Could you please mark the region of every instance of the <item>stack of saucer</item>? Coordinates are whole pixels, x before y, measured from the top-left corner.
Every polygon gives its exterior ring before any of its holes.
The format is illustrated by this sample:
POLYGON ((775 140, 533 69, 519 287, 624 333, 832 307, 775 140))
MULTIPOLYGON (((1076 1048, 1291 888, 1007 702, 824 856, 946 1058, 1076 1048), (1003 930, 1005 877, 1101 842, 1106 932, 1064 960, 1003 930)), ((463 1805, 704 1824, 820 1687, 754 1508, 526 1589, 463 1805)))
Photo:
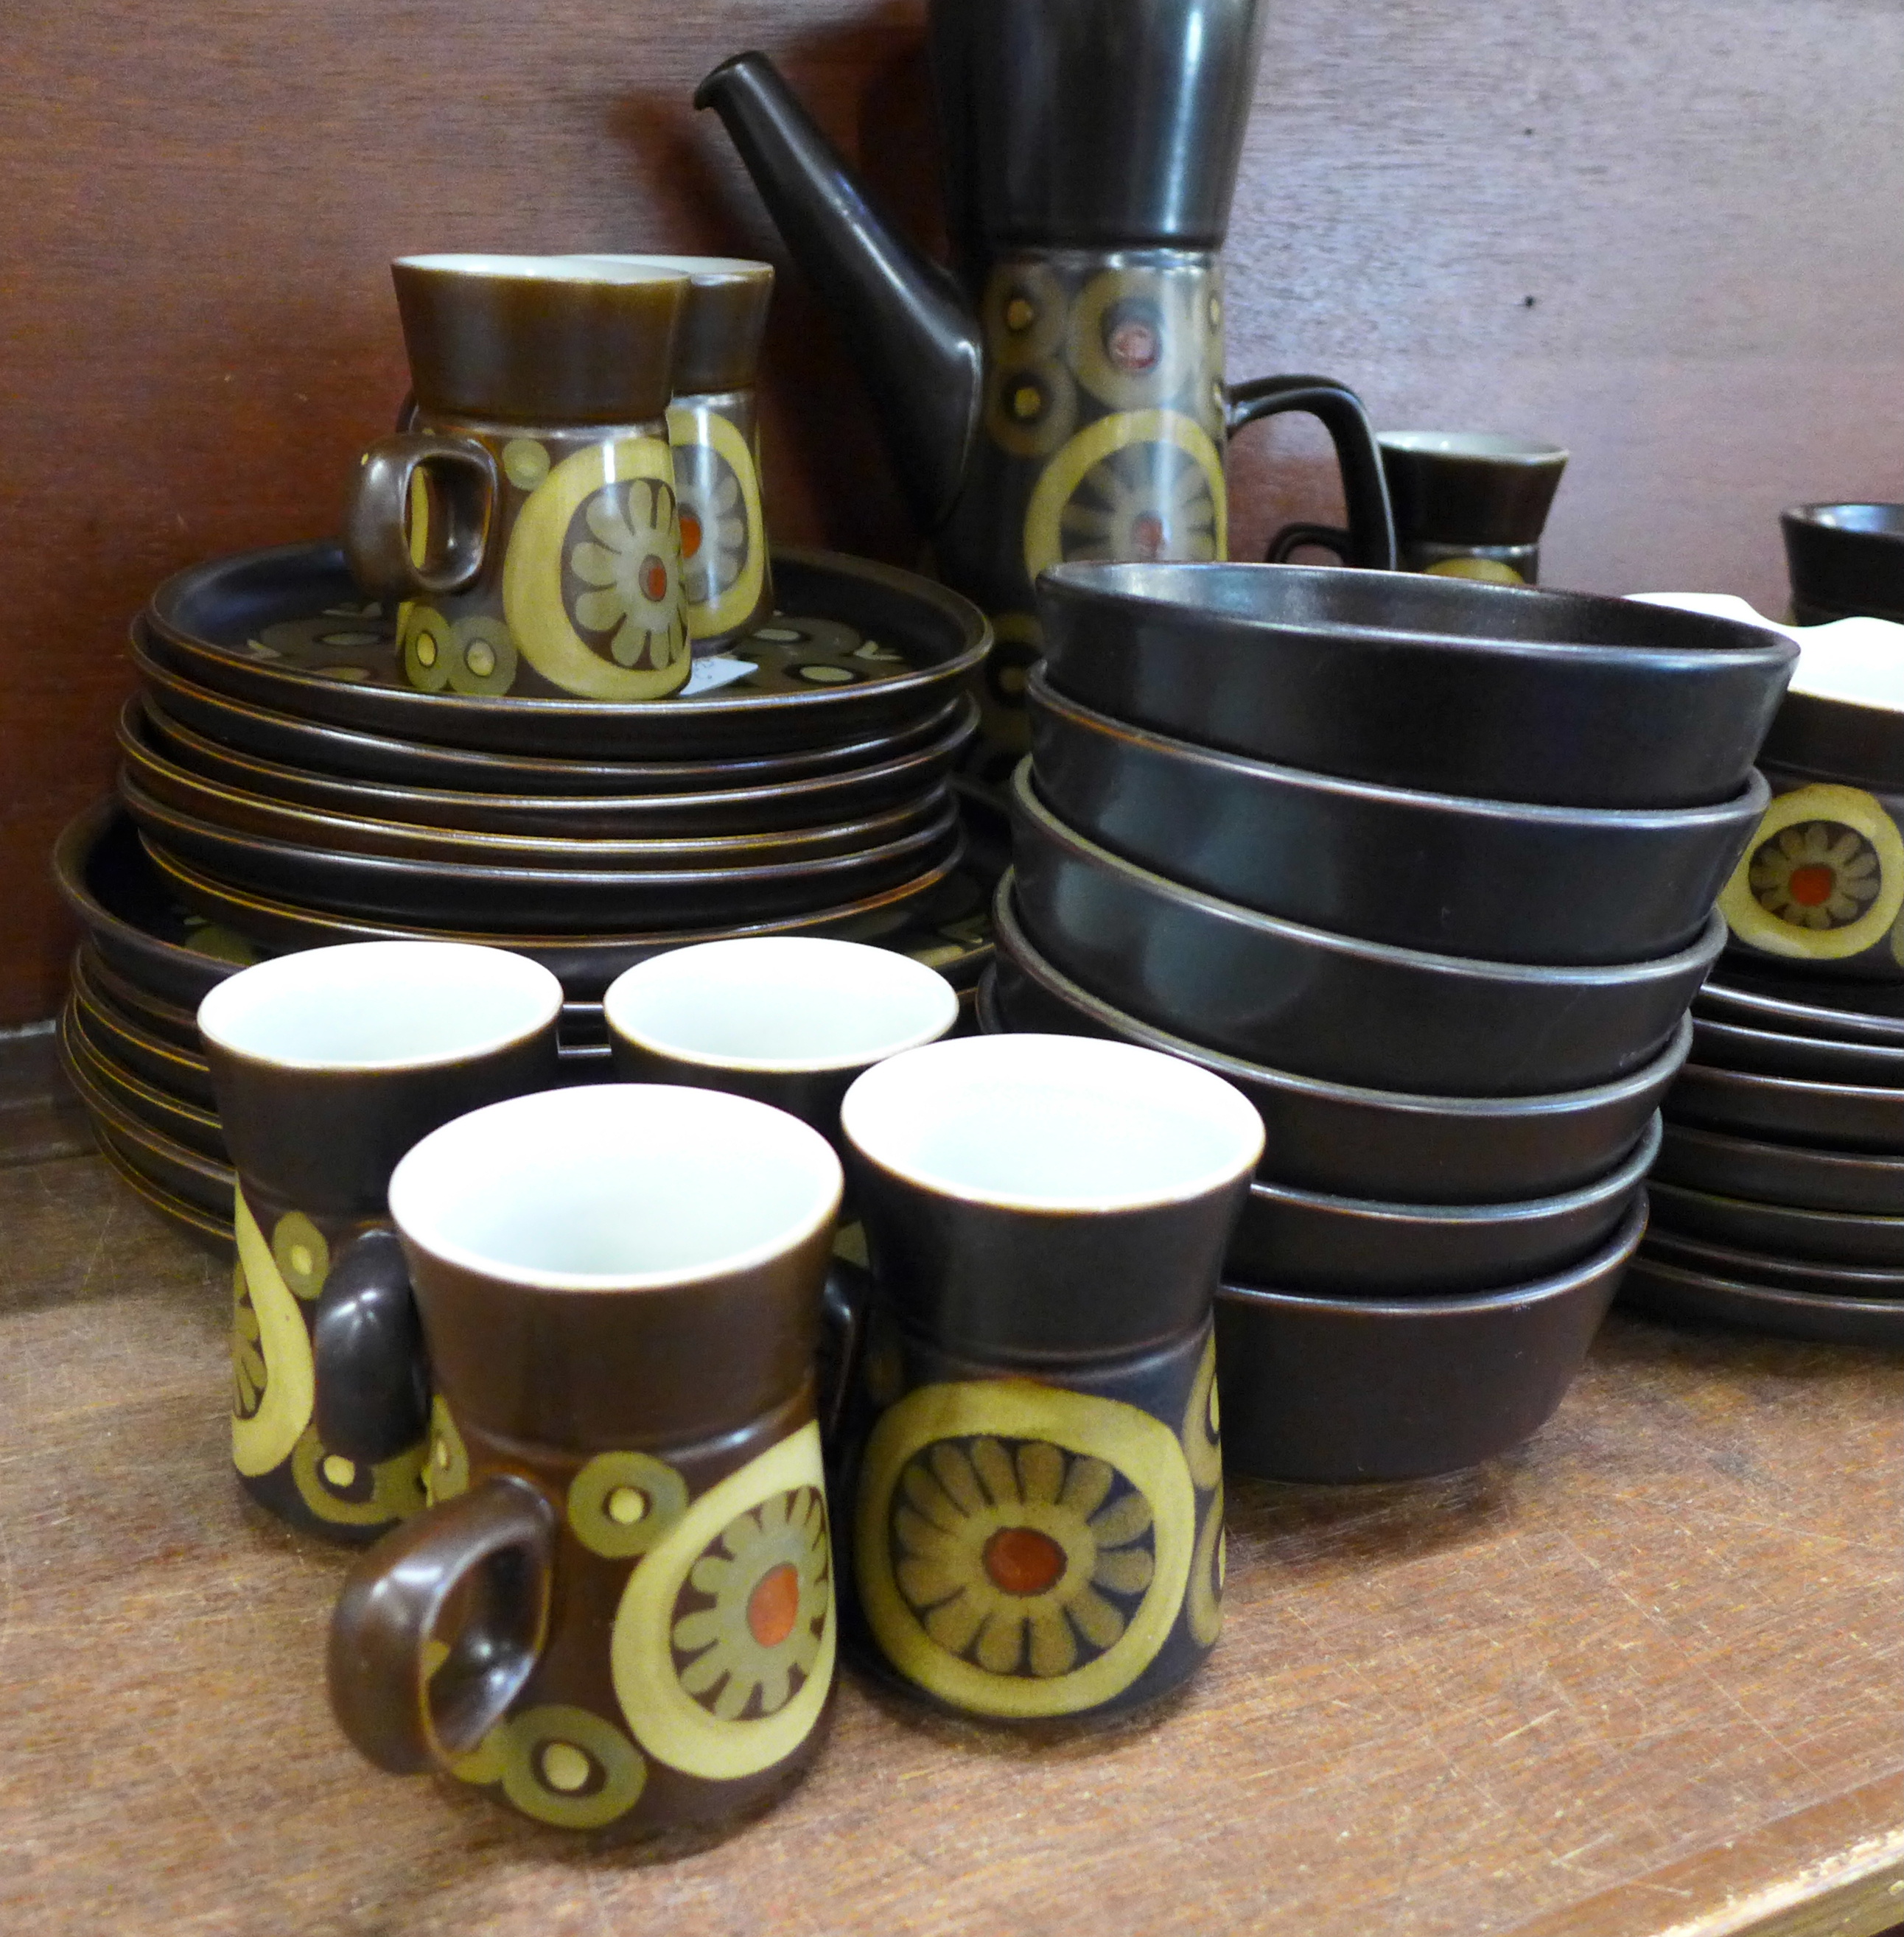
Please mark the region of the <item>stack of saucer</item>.
POLYGON ((1799 668, 1766 744, 1762 765, 1775 796, 1721 900, 1733 932, 1731 949, 1696 1001, 1693 1055, 1665 1105, 1669 1125, 1656 1175, 1652 1226, 1623 1294, 1631 1302, 1669 1315, 1715 1320, 1788 1335, 1869 1344, 1904 1343, 1904 703, 1903 629, 1869 617, 1793 630, 1802 647, 1799 668))
POLYGON ((968 875, 948 774, 978 721, 965 681, 990 639, 984 618, 964 600, 904 572, 831 554, 783 549, 773 562, 781 611, 697 666, 688 693, 638 705, 416 690, 404 681, 391 617, 357 593, 336 547, 316 544, 242 556, 187 571, 159 589, 133 631, 141 690, 122 717, 119 810, 103 805, 68 830, 55 862, 62 888, 86 930, 63 1028, 68 1067, 110 1154, 176 1218, 227 1235, 232 1189, 193 1017, 199 998, 236 962, 325 943, 396 936, 487 941, 542 960, 565 984, 564 1053, 578 1077, 606 1067, 602 990, 632 961, 678 944, 744 932, 837 934, 904 947, 969 987, 982 965, 985 885, 968 875))
POLYGON ((1788 641, 1731 622, 1602 600, 1416 577, 1257 566, 1064 566, 1040 587, 1048 661, 1029 682, 1034 753, 1014 778, 1015 861, 996 909, 1000 965, 983 1020, 998 1028, 1087 1029, 1169 1049, 1225 1074, 1256 1102, 1269 1132, 1263 1164, 1233 1244, 1218 1320, 1227 1454, 1241 1469, 1290 1479, 1390 1478, 1453 1469, 1505 1449, 1539 1428, 1577 1370, 1645 1223, 1643 1178, 1660 1144, 1655 1106, 1687 1053, 1687 1006, 1725 936, 1714 905, 1768 798, 1750 762, 1796 656, 1788 641))

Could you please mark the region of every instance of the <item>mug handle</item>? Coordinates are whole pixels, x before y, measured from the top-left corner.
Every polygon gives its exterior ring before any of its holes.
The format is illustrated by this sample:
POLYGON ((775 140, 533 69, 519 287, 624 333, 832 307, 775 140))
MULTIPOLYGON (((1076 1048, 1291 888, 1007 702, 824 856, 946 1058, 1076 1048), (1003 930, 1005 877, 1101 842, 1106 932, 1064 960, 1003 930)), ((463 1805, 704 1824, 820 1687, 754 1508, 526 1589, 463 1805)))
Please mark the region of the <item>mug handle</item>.
POLYGON ((819 1417, 823 1445, 834 1448, 847 1416, 864 1342, 866 1318, 873 1283, 870 1272, 846 1259, 832 1259, 823 1290, 817 1384, 819 1417))
POLYGON ((345 515, 342 544, 350 571, 362 590, 380 599, 441 596, 467 587, 482 571, 502 490, 495 461, 487 450, 472 439, 414 430, 377 439, 363 451, 345 515), (440 564, 419 564, 411 555, 408 509, 414 475, 425 466, 434 469, 442 490, 447 528, 440 564))
POLYGON ((1272 541, 1268 556, 1273 562, 1298 543, 1325 544, 1350 565, 1365 568, 1394 570, 1397 562, 1396 534, 1390 499, 1374 432, 1360 397, 1346 386, 1324 377, 1297 374, 1267 377, 1232 387, 1229 391, 1226 429, 1230 437, 1260 417, 1296 410, 1313 415, 1322 423, 1335 448, 1348 508, 1347 532, 1313 526, 1287 526, 1272 541), (1310 535, 1284 544, 1292 532, 1299 531, 1310 535))
POLYGON ((544 1649, 550 1625, 558 1520, 548 1499, 528 1480, 502 1473, 400 1525, 358 1559, 346 1576, 330 1622, 326 1656, 327 1685, 334 1712, 347 1737, 375 1766, 399 1775, 449 1766, 476 1748, 520 1693, 544 1649), (433 1641, 448 1649, 438 1663, 429 1661, 433 1641), (453 1632, 438 1633, 446 1611, 452 1611, 453 1632))
POLYGON ((312 1349, 315 1378, 315 1425, 325 1447, 358 1463, 374 1465, 392 1457, 423 1437, 429 1416, 429 1383, 422 1329, 401 1247, 393 1228, 374 1224, 355 1234, 337 1251, 312 1316, 312 1349))

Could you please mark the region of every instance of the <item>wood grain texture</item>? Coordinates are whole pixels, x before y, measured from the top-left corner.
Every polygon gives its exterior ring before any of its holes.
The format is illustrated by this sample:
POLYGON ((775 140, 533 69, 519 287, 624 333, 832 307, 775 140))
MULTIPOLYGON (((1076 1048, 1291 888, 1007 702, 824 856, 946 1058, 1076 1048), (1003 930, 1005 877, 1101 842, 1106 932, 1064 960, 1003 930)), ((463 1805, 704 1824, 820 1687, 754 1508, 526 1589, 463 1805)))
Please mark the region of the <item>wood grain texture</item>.
POLYGON ((1115 1735, 1043 1747, 925 1718, 848 1675, 816 1772, 776 1814, 709 1848, 616 1854, 539 1831, 453 1784, 381 1776, 358 1760, 330 1723, 320 1687, 323 1628, 344 1560, 251 1514, 227 1468, 227 1272, 165 1230, 92 1157, 0 1169, 0 1673, 8 1690, 8 1755, 0 1760, 0 1926, 10 1931, 521 1937, 655 1930, 719 1933, 999 1932, 1031 1937, 1251 1931, 1307 1937, 1871 1936, 1904 1900, 1904 1363, 1881 1356, 1611 1321, 1557 1420, 1520 1455, 1442 1482, 1362 1490, 1236 1486, 1226 1632, 1205 1672, 1166 1711, 1115 1735))
MULTIPOLYGON (((9 11, 10 111, 0 125, 1 550, 15 590, 0 652, 0 892, 11 913, 0 956, 0 1024, 51 1013, 70 942, 44 877, 53 834, 108 778, 111 718, 131 677, 120 647, 126 620, 161 575, 208 554, 330 530, 354 450, 385 426, 405 383, 386 259, 405 249, 648 247, 779 253, 718 128, 686 103, 714 61, 749 44, 771 50, 893 208, 923 234, 933 226, 933 165, 914 0, 717 0, 683 9, 652 0, 465 0, 25 1, 9 11)), ((1560 438, 1576 453, 1550 526, 1549 580, 1599 589, 1724 588, 1775 607, 1784 597, 1775 511, 1805 497, 1902 496, 1904 149, 1893 138, 1904 16, 1891 0, 1535 0, 1478 13, 1469 0, 1274 0, 1231 240, 1232 374, 1318 367, 1360 388, 1380 425, 1514 429, 1560 438)), ((810 296, 790 276, 779 294, 765 378, 768 483, 778 532, 905 560, 916 551, 846 359, 810 296)), ((1287 419, 1251 433, 1235 459, 1234 542, 1242 555, 1287 517, 1333 509, 1319 432, 1287 419)))

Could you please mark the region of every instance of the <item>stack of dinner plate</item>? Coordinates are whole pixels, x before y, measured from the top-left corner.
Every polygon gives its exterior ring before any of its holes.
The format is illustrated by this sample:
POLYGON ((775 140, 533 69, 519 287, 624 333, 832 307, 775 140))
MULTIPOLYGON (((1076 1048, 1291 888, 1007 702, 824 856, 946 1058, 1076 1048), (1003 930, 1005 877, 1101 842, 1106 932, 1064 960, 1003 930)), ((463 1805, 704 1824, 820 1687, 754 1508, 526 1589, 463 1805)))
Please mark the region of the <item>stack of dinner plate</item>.
POLYGON ((335 545, 308 544, 235 556, 186 571, 159 588, 132 631, 140 689, 120 718, 119 798, 82 817, 61 841, 55 870, 86 932, 62 1026, 68 1067, 109 1154, 176 1219, 226 1235, 232 1189, 193 1016, 211 982, 260 956, 330 943, 393 937, 484 941, 532 955, 562 979, 564 1058, 578 1078, 606 1069, 602 991, 624 967, 664 947, 735 933, 825 933, 904 947, 971 988, 987 956, 987 881, 969 871, 950 771, 978 723, 966 678, 990 646, 990 627, 969 602, 909 573, 831 554, 784 548, 774 558, 781 611, 696 668, 684 693, 641 705, 413 689, 396 653, 394 615, 361 598, 335 545))
POLYGON ((1000 962, 981 1019, 999 1029, 1087 1029, 1173 1051, 1226 1075, 1256 1102, 1269 1132, 1263 1162, 1232 1247, 1217 1320, 1226 1456, 1242 1469, 1295 1479, 1393 1478, 1454 1469, 1505 1449, 1539 1429, 1576 1372, 1645 1225, 1644 1178, 1660 1145, 1656 1105, 1687 1053, 1687 1005, 1726 936, 1715 905, 1769 798, 1751 762, 1796 655, 1789 641, 1736 622, 1608 600, 1412 575, 1254 565, 1067 565, 1046 574, 1039 598, 1048 659, 1029 682, 1033 753, 1014 779, 1014 865, 994 911, 1000 962))
POLYGON ((1721 898, 1732 944, 1695 1002, 1693 1056, 1667 1097, 1666 1140, 1654 1175, 1653 1223, 1622 1295, 1663 1316, 1715 1320, 1793 1337, 1878 1345, 1904 1344, 1904 628, 1868 617, 1787 630, 1801 647, 1798 670, 1766 740, 1760 764, 1775 795, 1721 898))

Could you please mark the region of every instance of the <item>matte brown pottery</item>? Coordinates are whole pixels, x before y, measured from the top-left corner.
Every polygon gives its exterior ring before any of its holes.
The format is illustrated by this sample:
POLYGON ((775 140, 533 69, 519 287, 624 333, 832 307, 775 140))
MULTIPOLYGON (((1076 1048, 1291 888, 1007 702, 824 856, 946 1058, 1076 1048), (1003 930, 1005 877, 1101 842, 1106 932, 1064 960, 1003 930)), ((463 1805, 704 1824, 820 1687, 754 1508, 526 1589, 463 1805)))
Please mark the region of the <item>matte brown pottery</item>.
POLYGON ((1311 1482, 1393 1481, 1451 1472, 1506 1453, 1535 1434, 1552 1415, 1581 1367, 1646 1224, 1642 1200, 1601 1252, 1566 1272, 1511 1290, 1463 1297, 1384 1303, 1226 1285, 1216 1305, 1226 1459, 1232 1470, 1265 1478, 1311 1482))
POLYGON ((1794 620, 1800 625, 1821 624, 1848 615, 1866 614, 1904 623, 1904 504, 1875 502, 1844 502, 1804 505, 1781 513, 1781 527, 1788 562, 1794 620))
POLYGON ((1697 937, 1770 797, 1756 773, 1737 797, 1719 805, 1669 809, 1536 806, 1410 790, 1276 766, 1132 726, 1063 696, 1036 669, 1029 680, 1034 774, 1038 796, 1076 832, 1161 875, 1250 908, 1363 938, 1447 954, 1547 964, 1617 964, 1673 953, 1697 937))
POLYGON ((1274 411, 1313 412, 1332 438, 1347 496, 1354 562, 1385 569, 1394 565, 1393 528, 1372 432, 1354 393, 1325 377, 1292 375, 1229 387, 1224 378, 1223 245, 1260 52, 1263 12, 1252 0, 933 0, 927 11, 953 263, 950 274, 884 221, 763 53, 739 54, 703 80, 696 105, 716 109, 796 257, 833 313, 878 406, 895 471, 946 578, 992 614, 1002 643, 986 688, 990 734, 1023 748, 1015 683, 1039 650, 1031 590, 1041 570, 1068 558, 1220 559, 1228 551, 1225 444, 1245 425, 1274 411))
POLYGON ((363 1542, 420 1507, 429 1385, 409 1285, 387 1217, 386 1190, 399 1159, 425 1134, 473 1108, 556 1083, 560 987, 544 968, 508 953, 447 944, 381 943, 308 952, 259 964, 218 985, 201 1004, 199 1020, 238 1180, 235 1215, 238 1250, 232 1323, 232 1455, 240 1478, 254 1499, 297 1526, 339 1540, 363 1542))
POLYGON ((1723 803, 1740 796, 1799 655, 1796 643, 1764 626, 1626 600, 1469 583, 1436 577, 1301 566, 1065 564, 1045 574, 1038 593, 1050 683, 1060 692, 1121 720, 1281 765, 1399 787, 1485 799, 1576 806, 1649 809, 1723 803))
POLYGON ((991 1030, 1069 1032, 1106 1036, 1178 1056, 1222 1075, 1251 1099, 1266 1126, 1263 1172, 1284 1185, 1344 1196, 1454 1206, 1555 1195, 1599 1180, 1642 1139, 1660 1099, 1684 1060, 1692 1026, 1684 1022, 1655 1061, 1613 1084, 1548 1096, 1498 1098, 1431 1096, 1333 1084, 1225 1056, 1145 1023, 1086 991, 1039 955, 1017 920, 1008 874, 997 890, 993 916, 999 953, 994 986, 980 1002, 981 1025, 991 1030))
POLYGON ((850 1567, 860 1643, 887 1677, 947 1709, 1002 1721, 1101 1720, 1160 1696, 1190 1676, 1218 1636, 1223 1572, 1223 1492, 1210 1308, 1224 1247, 1263 1140, 1261 1123, 1242 1096, 1209 1073, 1146 1050, 1069 1036, 973 1037, 903 1052, 860 1077, 841 1113, 875 1287, 844 1433, 841 1484, 854 1501, 850 1567))
POLYGON ((1337 1082, 1448 1095, 1516 1096, 1609 1081, 1652 1061, 1664 1047, 1724 940, 1724 922, 1715 912, 1699 942, 1674 954, 1617 966, 1534 967, 1396 948, 1256 913, 1178 884, 1125 860, 1071 829, 1037 797, 1027 761, 1014 777, 1016 900, 1020 921, 1040 953, 1082 985, 1154 1025, 1238 1057, 1337 1082))
POLYGON ((720 1826, 779 1795, 816 1754, 833 1686, 838 1618, 812 1368, 841 1174, 832 1150, 808 1127, 753 1102, 702 1090, 611 1084, 520 1099, 473 1113, 423 1140, 396 1169, 389 1193, 438 1381, 429 1456, 431 1508, 360 1559, 344 1584, 330 1625, 329 1689, 344 1732, 374 1763, 394 1773, 441 1770, 543 1824, 624 1833, 720 1826))

